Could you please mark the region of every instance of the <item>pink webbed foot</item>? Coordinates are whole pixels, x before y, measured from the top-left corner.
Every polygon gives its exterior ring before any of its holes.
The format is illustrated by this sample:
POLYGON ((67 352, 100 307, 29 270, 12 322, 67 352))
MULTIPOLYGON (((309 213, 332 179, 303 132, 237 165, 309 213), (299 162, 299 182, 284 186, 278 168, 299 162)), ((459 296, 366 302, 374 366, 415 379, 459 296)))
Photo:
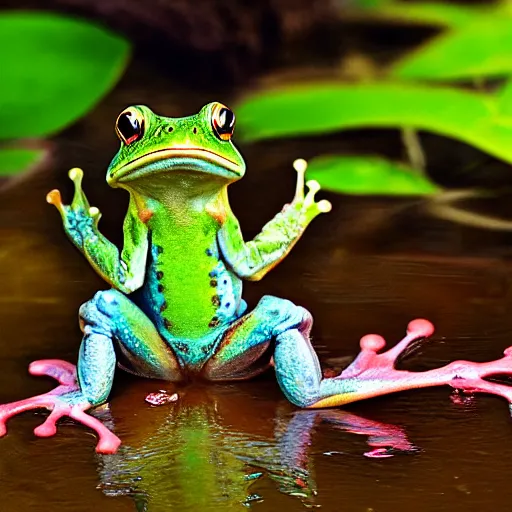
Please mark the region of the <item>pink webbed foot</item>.
POLYGON ((98 434, 99 440, 96 447, 96 452, 108 454, 116 452, 121 442, 119 438, 114 434, 97 419, 85 413, 91 406, 81 394, 76 377, 76 368, 73 364, 59 360, 40 360, 30 364, 29 371, 32 375, 41 376, 49 376, 59 381, 59 386, 47 393, 7 404, 0 405, 0 438, 7 433, 6 423, 8 419, 25 411, 42 408, 47 408, 51 412, 44 422, 34 430, 34 434, 39 437, 51 437, 57 432, 57 421, 62 417, 67 416, 92 429, 98 434))
POLYGON ((335 379, 355 379, 361 382, 361 393, 355 392, 354 400, 410 389, 446 385, 467 393, 482 392, 502 396, 512 405, 512 387, 506 385, 488 381, 484 377, 512 375, 512 347, 506 348, 503 358, 493 361, 482 363, 478 363, 467 361, 455 361, 443 367, 422 372, 413 372, 402 370, 396 370, 394 366, 397 360, 414 342, 431 336, 435 330, 431 322, 423 319, 416 319, 409 323, 406 337, 393 347, 385 352, 377 353, 385 347, 386 341, 379 335, 366 335, 360 341, 361 351, 357 358, 335 379))

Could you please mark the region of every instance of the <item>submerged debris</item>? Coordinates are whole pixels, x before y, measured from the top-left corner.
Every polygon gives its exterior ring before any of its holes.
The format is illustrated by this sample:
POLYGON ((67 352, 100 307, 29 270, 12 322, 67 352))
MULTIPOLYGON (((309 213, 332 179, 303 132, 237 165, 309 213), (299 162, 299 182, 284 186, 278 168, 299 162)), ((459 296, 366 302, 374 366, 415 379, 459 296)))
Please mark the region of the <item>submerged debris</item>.
POLYGON ((176 402, 179 398, 177 393, 170 394, 165 390, 160 390, 157 392, 148 394, 145 399, 146 402, 154 406, 159 406, 174 402, 176 402))

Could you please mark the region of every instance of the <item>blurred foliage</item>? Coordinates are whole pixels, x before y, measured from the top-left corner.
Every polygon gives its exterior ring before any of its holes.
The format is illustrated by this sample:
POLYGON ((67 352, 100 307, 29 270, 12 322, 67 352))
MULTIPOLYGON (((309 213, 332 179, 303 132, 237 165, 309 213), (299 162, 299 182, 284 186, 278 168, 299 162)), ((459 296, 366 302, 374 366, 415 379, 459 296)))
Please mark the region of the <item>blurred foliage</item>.
POLYGON ((473 22, 480 17, 489 14, 495 17, 496 7, 492 6, 478 5, 468 5, 453 3, 449 1, 410 3, 406 3, 387 0, 379 0, 371 1, 359 0, 358 3, 361 8, 368 10, 368 14, 376 19, 387 20, 394 22, 402 22, 423 25, 429 25, 453 28, 462 28, 473 22))
POLYGON ((42 160, 44 153, 43 149, 13 148, 2 148, 0 151, 0 178, 16 175, 25 170, 32 167, 37 163, 42 160))
MULTIPOLYGON (((441 32, 388 67, 380 77, 347 83, 337 78, 280 85, 257 90, 244 97, 236 108, 242 137, 249 141, 298 136, 318 135, 350 129, 373 128, 393 128, 405 131, 424 130, 462 141, 512 164, 512 79, 495 92, 482 92, 482 80, 512 77, 512 6, 506 1, 492 5, 461 5, 445 2, 435 3, 357 0, 360 12, 371 19, 444 27, 441 32), (467 81, 474 84, 473 90, 468 90, 467 81), (463 86, 456 83, 465 80, 463 86)), ((395 171, 402 177, 405 168, 371 156, 344 159, 329 157, 323 161, 321 175, 315 176, 324 187, 337 191, 376 194, 379 188, 382 194, 431 194, 439 186, 425 186, 425 179, 408 182, 392 178, 395 171), (362 167, 359 186, 353 184, 358 175, 354 166, 362 167)), ((308 178, 315 168, 309 166, 308 178)))
POLYGON ((320 182, 325 190, 355 195, 383 194, 390 195, 428 195, 436 193, 439 189, 420 173, 402 164, 377 157, 326 155, 311 159, 308 163, 308 179, 313 179, 320 182))
POLYGON ((498 10, 492 14, 480 15, 476 20, 449 30, 418 50, 412 53, 392 68, 391 75, 399 78, 412 79, 439 80, 452 80, 502 77, 512 74, 512 12, 498 10))
MULTIPOLYGON (((0 141, 11 141, 15 139, 47 137, 66 127, 88 112, 107 93, 120 77, 128 61, 131 46, 125 40, 91 23, 47 13, 17 11, 0 13, 0 51, 2 66, 0 85, 0 141)), ((0 148, 0 175, 4 176, 22 171, 39 159, 38 155, 42 150, 26 149, 22 147, 15 149, 0 148)))
POLYGON ((376 127, 383 128, 409 128, 422 129, 464 141, 505 160, 512 162, 512 118, 499 113, 502 96, 458 90, 454 88, 412 83, 382 82, 354 85, 331 81, 278 87, 253 94, 238 106, 237 115, 240 121, 240 133, 247 141, 294 136, 316 135, 348 129, 376 127))

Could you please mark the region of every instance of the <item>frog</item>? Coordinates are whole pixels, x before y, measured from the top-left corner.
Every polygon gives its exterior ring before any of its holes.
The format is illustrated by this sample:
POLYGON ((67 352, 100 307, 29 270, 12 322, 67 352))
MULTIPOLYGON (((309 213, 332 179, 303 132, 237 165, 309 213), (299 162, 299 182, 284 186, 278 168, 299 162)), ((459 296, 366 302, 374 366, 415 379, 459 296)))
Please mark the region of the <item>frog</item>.
POLYGON ((6 419, 26 410, 45 408, 51 412, 34 433, 44 438, 56 434, 58 420, 65 415, 95 430, 99 437, 95 451, 114 454, 122 441, 94 415, 94 410, 108 403, 117 366, 138 376, 177 383, 196 379, 217 382, 244 381, 272 368, 284 396, 298 408, 331 408, 389 393, 430 386, 446 385, 463 392, 484 392, 499 395, 512 402, 511 387, 484 379, 492 375, 512 374, 512 347, 499 360, 483 363, 456 361, 432 370, 417 372, 395 369, 395 362, 414 344, 433 336, 433 324, 421 318, 410 321, 405 338, 384 352, 385 340, 375 333, 361 337, 359 355, 337 375, 325 375, 311 341, 312 315, 307 309, 288 300, 270 295, 263 296, 251 312, 242 296, 242 281, 258 281, 283 261, 313 220, 333 207, 327 199, 316 200, 320 185, 314 179, 305 183, 305 165, 296 165, 297 179, 295 195, 253 240, 245 241, 239 223, 230 206, 227 187, 244 177, 246 165, 234 143, 235 113, 221 102, 210 102, 194 115, 178 118, 160 116, 144 105, 129 106, 118 117, 114 126, 121 146, 107 169, 106 184, 129 192, 129 203, 123 226, 124 244, 121 250, 101 233, 99 227, 100 209, 90 205, 82 187, 83 171, 76 167, 68 173, 75 187, 72 202, 64 205, 59 190, 51 190, 46 199, 59 210, 65 233, 98 274, 106 281, 110 288, 99 291, 79 309, 79 323, 83 336, 76 364, 54 359, 31 362, 29 373, 54 377, 60 385, 48 393, 0 406, 0 436, 7 434, 6 419))

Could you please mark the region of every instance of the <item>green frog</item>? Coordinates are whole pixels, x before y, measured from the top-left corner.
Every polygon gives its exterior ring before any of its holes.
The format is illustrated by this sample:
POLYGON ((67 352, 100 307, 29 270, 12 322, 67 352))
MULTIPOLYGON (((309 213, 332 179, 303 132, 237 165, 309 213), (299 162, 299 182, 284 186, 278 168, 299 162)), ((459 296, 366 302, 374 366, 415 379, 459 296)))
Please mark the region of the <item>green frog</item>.
POLYGON ((287 300, 265 295, 250 313, 242 296, 242 280, 258 280, 284 259, 315 217, 332 209, 328 200, 314 200, 320 186, 315 180, 304 184, 305 165, 296 165, 298 176, 295 197, 249 242, 244 241, 238 221, 228 202, 228 186, 244 176, 245 163, 232 141, 235 125, 235 114, 218 101, 204 106, 198 114, 182 118, 169 118, 155 114, 146 106, 131 106, 120 114, 115 125, 121 146, 107 170, 107 184, 128 191, 130 199, 123 229, 124 245, 121 253, 99 230, 100 211, 90 205, 82 189, 83 171, 74 168, 68 173, 76 189, 70 206, 62 203, 59 191, 52 190, 46 197, 61 213, 65 233, 111 288, 100 291, 80 308, 79 316, 83 337, 76 366, 59 360, 35 361, 28 370, 35 375, 49 375, 59 380, 59 386, 50 393, 0 406, 0 435, 6 434, 6 419, 24 410, 44 407, 52 412, 34 432, 41 437, 55 434, 57 419, 66 415, 96 430, 100 437, 97 452, 115 453, 121 441, 87 410, 107 402, 117 366, 143 377, 179 382, 194 377, 214 381, 230 381, 250 378, 273 366, 279 384, 286 397, 296 406, 313 408, 338 406, 357 400, 411 388, 445 384, 461 389, 492 392, 511 398, 508 387, 481 379, 488 374, 512 373, 510 354, 497 362, 481 364, 460 361, 429 372, 416 373, 394 370, 395 359, 413 341, 430 336, 434 328, 428 320, 418 319, 409 324, 407 336, 393 348, 380 354, 385 342, 379 335, 366 335, 361 341, 361 352, 354 362, 338 375, 325 378, 310 340, 312 317, 307 310, 287 300))

